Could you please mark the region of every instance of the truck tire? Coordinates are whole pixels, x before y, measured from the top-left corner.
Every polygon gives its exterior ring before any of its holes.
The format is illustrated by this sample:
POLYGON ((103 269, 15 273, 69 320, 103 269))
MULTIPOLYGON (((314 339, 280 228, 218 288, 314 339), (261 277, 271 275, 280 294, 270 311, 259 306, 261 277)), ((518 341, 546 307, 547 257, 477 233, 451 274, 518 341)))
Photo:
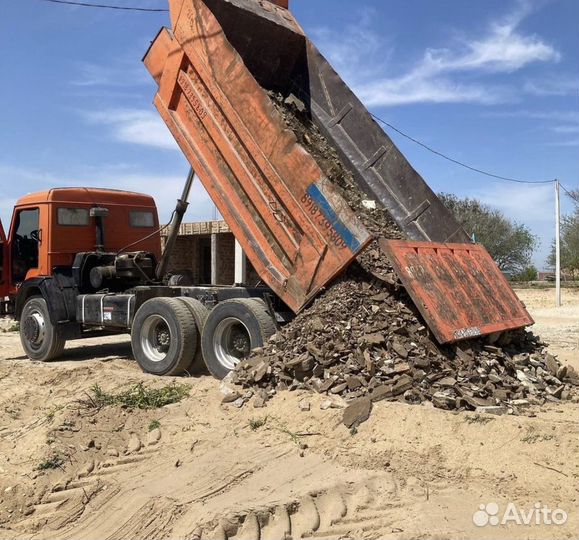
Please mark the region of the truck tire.
POLYGON ((276 331, 276 326, 264 303, 261 299, 235 299, 221 302, 210 312, 203 328, 201 341, 204 360, 207 367, 211 374, 218 379, 222 379, 243 359, 248 357, 251 350, 263 346, 276 331))
POLYGON ((197 344, 195 354, 190 365, 186 370, 189 374, 198 374, 208 371, 204 361, 201 346, 201 334, 209 313, 209 311, 202 302, 196 299, 188 297, 178 297, 177 299, 183 303, 189 310, 191 315, 195 321, 197 333, 197 344))
POLYGON ((48 308, 46 300, 41 296, 32 296, 27 299, 22 311, 20 319, 20 337, 23 348, 26 354, 31 360, 44 361, 48 361, 56 358, 60 356, 64 349, 66 341, 59 333, 58 328, 51 322, 48 308))
POLYGON ((194 356, 197 345, 197 330, 195 322, 188 308, 181 302, 175 298, 154 298, 143 303, 136 313, 133 322, 131 333, 132 350, 136 360, 143 371, 157 375, 178 375, 184 372, 190 365, 194 356))

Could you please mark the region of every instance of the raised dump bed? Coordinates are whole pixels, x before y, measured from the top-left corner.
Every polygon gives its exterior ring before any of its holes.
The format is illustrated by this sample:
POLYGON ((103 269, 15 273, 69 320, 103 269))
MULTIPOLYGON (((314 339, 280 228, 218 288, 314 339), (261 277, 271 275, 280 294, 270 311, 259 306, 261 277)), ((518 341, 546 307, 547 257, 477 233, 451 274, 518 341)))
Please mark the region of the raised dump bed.
POLYGON ((282 0, 169 0, 172 30, 162 29, 143 60, 160 87, 154 102, 163 119, 262 279, 296 314, 336 276, 340 274, 373 239, 309 153, 295 139, 267 94, 272 91, 296 95, 305 105, 306 113, 333 147, 363 193, 385 209, 410 241, 436 242, 436 253, 443 253, 451 271, 441 273, 430 257, 434 251, 406 243, 382 247, 439 341, 448 342, 524 326, 533 322, 504 279, 497 281, 498 270, 482 246, 473 247, 467 234, 308 38, 282 0), (427 294, 430 288, 446 302, 434 302, 427 294), (473 252, 484 265, 473 266, 473 252), (412 258, 414 272, 403 264, 412 258), (484 302, 476 301, 482 291, 487 296, 484 302))
POLYGON ((261 277, 290 308, 297 312, 333 278, 340 273, 371 240, 370 235, 324 175, 312 157, 297 143, 294 135, 284 127, 283 121, 267 96, 224 35, 218 22, 202 0, 189 0, 183 3, 171 2, 173 31, 162 30, 145 57, 145 63, 160 85, 155 104, 185 155, 261 277))

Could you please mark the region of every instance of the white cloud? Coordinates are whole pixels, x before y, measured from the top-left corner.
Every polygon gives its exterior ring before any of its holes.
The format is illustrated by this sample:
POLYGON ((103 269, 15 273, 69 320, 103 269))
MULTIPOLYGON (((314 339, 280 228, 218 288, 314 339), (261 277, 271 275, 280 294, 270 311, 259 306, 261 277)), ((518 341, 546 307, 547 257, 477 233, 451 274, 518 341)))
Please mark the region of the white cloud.
POLYGON ((524 91, 530 94, 541 97, 546 96, 558 96, 575 95, 579 94, 579 79, 575 77, 565 77, 553 76, 551 77, 545 77, 540 80, 526 81, 523 87, 524 91))
POLYGON ((579 111, 575 110, 539 110, 517 109, 509 109, 511 110, 493 111, 484 112, 484 116, 495 117, 502 117, 506 118, 511 117, 518 117, 549 121, 567 123, 565 122, 578 123, 579 125, 579 111))
POLYGON ((500 210, 510 218, 522 223, 551 223, 554 219, 554 205, 553 200, 554 188, 552 184, 498 184, 485 184, 485 188, 474 190, 471 196, 473 196, 484 203, 500 210))
POLYGON ((533 257, 533 261, 539 268, 543 268, 554 233, 554 184, 493 184, 487 183, 484 188, 477 189, 469 192, 468 196, 476 198, 486 204, 503 212, 508 218, 524 224, 539 238, 539 245, 533 257))
POLYGON ((373 83, 362 85, 357 89, 357 93, 360 98, 368 107, 377 106, 392 106, 416 103, 477 103, 489 105, 507 102, 511 100, 510 92, 504 88, 486 86, 482 84, 462 83, 456 82, 448 78, 431 77, 416 72, 403 77, 391 79, 382 79, 373 83))
POLYGON ((579 148, 579 138, 572 138, 574 139, 569 139, 565 140, 550 142, 547 143, 547 146, 556 147, 575 147, 579 148))
MULTIPOLYGON (((476 198, 496 209, 501 210, 508 218, 527 225, 530 229, 539 239, 539 245, 533 257, 533 261, 539 268, 543 268, 550 249, 551 243, 554 237, 555 225, 555 189, 553 183, 545 184, 500 184, 486 184, 484 188, 469 191, 468 196, 476 198)), ((563 214, 571 211, 572 205, 568 198, 562 197, 561 201, 563 214)))
POLYGON ((313 28, 308 33, 330 60, 342 77, 349 81, 361 81, 372 80, 375 76, 377 71, 386 70, 394 52, 393 46, 385 37, 374 32, 371 27, 376 14, 374 9, 366 7, 359 9, 356 13, 356 24, 350 25, 337 31, 324 27, 313 28))
POLYGON ((81 87, 128 87, 137 86, 149 83, 152 81, 144 66, 136 61, 130 60, 120 60, 108 65, 103 65, 87 62, 78 63, 76 78, 70 81, 70 85, 81 87))
MULTIPOLYGON (((28 168, 0 165, 0 186, 4 186, 1 193, 0 213, 5 229, 8 229, 13 207, 17 199, 29 192, 41 191, 56 187, 69 187, 78 186, 111 188, 150 194, 155 198, 161 222, 167 222, 182 191, 186 178, 186 174, 181 175, 169 174, 153 174, 141 172, 137 167, 130 167, 124 164, 119 167, 109 166, 88 171, 79 171, 75 176, 57 171, 48 172, 28 168)), ((210 220, 213 214, 213 204, 198 178, 195 178, 189 200, 190 204, 185 219, 189 221, 210 220)))
POLYGON ((471 81, 472 77, 493 73, 512 73, 534 62, 556 62, 560 60, 560 53, 536 35, 526 35, 519 30, 519 26, 532 10, 531 2, 520 2, 516 3, 516 9, 501 20, 492 22, 480 38, 457 40, 449 46, 427 49, 415 67, 405 73, 396 75, 386 74, 376 77, 376 73, 387 71, 384 57, 380 58, 381 49, 386 51, 386 59, 390 56, 391 50, 370 27, 370 22, 367 18, 362 24, 353 25, 339 34, 328 30, 319 30, 313 34, 320 47, 368 106, 386 106, 430 102, 440 103, 467 102, 491 104, 513 101, 516 95, 514 90, 506 87, 471 81), (460 82, 461 75, 470 75, 470 81, 460 82))
POLYGON ((179 149, 170 132, 157 112, 153 110, 131 109, 108 109, 103 111, 82 113, 89 122, 109 126, 113 137, 119 141, 163 149, 175 150, 179 149))
POLYGON ((578 125, 572 124, 574 125, 565 125, 555 126, 551 128, 555 133, 564 134, 575 133, 579 133, 579 125, 578 125))

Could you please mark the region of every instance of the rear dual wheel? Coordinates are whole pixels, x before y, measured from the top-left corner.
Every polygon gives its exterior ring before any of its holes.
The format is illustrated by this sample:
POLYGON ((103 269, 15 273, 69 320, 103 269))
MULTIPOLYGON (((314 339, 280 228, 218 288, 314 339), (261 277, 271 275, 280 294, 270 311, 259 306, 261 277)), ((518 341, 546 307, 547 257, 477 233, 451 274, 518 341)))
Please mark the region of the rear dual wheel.
POLYGON ((183 298, 154 298, 144 303, 137 312, 133 321, 131 336, 133 353, 140 367, 146 372, 157 375, 178 375, 193 369, 200 356, 200 333, 206 314, 206 309, 199 301, 183 298))
POLYGON ((219 303, 209 314, 205 323, 201 337, 201 346, 205 363, 211 374, 218 379, 223 379, 242 360, 248 357, 253 349, 263 346, 276 331, 276 325, 268 311, 265 302, 260 299, 234 299, 219 303))
POLYGON ((253 349, 263 346, 276 330, 275 323, 262 299, 236 299, 221 302, 209 313, 202 303, 194 299, 182 297, 180 298, 155 298, 147 301, 139 308, 133 321, 132 336, 132 346, 134 355, 141 368, 146 372, 158 375, 176 375, 186 372, 192 373, 199 372, 206 366, 210 373, 218 379, 222 379, 242 360, 248 357, 253 349))

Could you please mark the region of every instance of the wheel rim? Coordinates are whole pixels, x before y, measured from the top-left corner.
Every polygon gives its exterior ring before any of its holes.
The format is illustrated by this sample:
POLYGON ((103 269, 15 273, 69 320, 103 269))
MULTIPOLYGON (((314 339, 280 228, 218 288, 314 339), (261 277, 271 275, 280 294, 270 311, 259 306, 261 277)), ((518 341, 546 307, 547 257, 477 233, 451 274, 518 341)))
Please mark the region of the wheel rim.
POLYGON ((165 318, 157 314, 148 316, 143 323, 140 338, 141 348, 149 360, 153 362, 161 362, 166 358, 171 344, 171 332, 168 324, 165 318))
POLYGON ((248 357, 251 351, 251 340, 249 331, 245 325, 238 319, 230 317, 220 321, 215 330, 213 336, 213 348, 219 363, 229 370, 234 369, 237 364, 243 359, 248 357))
POLYGON ((44 316, 39 310, 32 310, 23 322, 23 329, 24 335, 29 345, 32 349, 37 350, 42 347, 46 334, 46 325, 44 316))

